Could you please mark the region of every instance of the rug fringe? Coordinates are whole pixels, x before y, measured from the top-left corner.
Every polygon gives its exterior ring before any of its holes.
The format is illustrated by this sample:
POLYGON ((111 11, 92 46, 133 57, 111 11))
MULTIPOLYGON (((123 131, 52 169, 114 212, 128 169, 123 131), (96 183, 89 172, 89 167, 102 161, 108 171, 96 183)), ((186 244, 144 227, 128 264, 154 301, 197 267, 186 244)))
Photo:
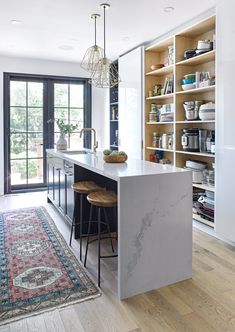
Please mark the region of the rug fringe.
POLYGON ((100 293, 93 295, 90 296, 85 298, 79 299, 76 300, 71 302, 58 305, 56 305, 53 307, 48 308, 36 311, 36 312, 25 314, 19 315, 19 316, 7 319, 1 322, 0 321, 0 326, 4 326, 4 325, 8 324, 21 320, 28 318, 29 318, 43 314, 47 312, 54 312, 52 311, 63 309, 88 300, 94 300, 102 295, 101 291, 100 293))

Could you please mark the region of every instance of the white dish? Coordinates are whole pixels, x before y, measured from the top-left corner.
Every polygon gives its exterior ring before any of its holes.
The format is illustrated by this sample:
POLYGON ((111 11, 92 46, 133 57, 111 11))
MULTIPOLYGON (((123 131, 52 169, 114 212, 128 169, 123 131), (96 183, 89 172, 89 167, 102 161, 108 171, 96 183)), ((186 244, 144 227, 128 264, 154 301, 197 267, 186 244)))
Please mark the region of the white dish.
POLYGON ((195 84, 184 84, 183 86, 182 84, 182 89, 185 91, 190 90, 195 88, 195 84))
POLYGON ((203 164, 205 163, 189 160, 186 161, 186 166, 187 168, 191 168, 197 170, 204 170, 206 168, 206 164, 203 164))

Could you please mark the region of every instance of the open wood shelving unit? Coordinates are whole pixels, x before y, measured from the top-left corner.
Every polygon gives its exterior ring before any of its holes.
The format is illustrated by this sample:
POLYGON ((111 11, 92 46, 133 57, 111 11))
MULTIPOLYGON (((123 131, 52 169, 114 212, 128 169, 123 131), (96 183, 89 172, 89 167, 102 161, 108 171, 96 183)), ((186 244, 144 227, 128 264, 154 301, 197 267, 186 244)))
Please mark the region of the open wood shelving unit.
MULTIPOLYGON (((156 151, 162 151, 165 158, 169 159, 172 164, 179 167, 185 167, 186 160, 196 160, 206 162, 210 169, 215 161, 216 156, 209 153, 198 153, 183 151, 181 144, 182 129, 187 128, 195 128, 211 130, 215 130, 216 120, 206 121, 196 120, 188 122, 185 118, 185 112, 183 106, 184 101, 200 100, 206 102, 215 102, 215 92, 216 86, 214 85, 183 91, 181 85, 181 81, 184 75, 198 72, 210 72, 211 76, 216 76, 215 71, 216 50, 214 49, 208 52, 189 59, 184 59, 184 52, 188 49, 196 48, 198 40, 212 40, 215 33, 215 16, 212 16, 207 19, 175 35, 148 47, 145 50, 145 116, 144 137, 145 159, 149 161, 151 157, 156 151), (174 103, 174 120, 170 122, 149 122, 149 113, 151 109, 151 102, 160 105, 174 103), (152 135, 154 131, 161 135, 170 132, 174 134, 173 150, 152 147, 152 135), (174 92, 169 94, 153 96, 149 97, 149 92, 157 84, 163 84, 165 79, 170 76, 174 76, 174 92), (168 46, 174 45, 174 63, 159 69, 151 71, 151 65, 164 63, 168 53, 168 46)), ((215 188, 206 184, 194 184, 192 185, 193 190, 210 191, 215 192, 215 188)), ((209 221, 193 213, 193 219, 210 227, 214 227, 215 223, 209 221)))

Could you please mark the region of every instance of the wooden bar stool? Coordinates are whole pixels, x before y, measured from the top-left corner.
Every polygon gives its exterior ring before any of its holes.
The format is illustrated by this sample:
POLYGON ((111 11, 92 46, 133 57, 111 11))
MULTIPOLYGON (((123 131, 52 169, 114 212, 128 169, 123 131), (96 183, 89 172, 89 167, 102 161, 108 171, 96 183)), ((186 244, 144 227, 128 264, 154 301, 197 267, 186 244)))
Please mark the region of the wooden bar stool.
POLYGON ((112 237, 110 230, 110 225, 107 214, 106 208, 115 208, 115 213, 117 206, 117 195, 112 191, 95 191, 97 192, 90 193, 87 197, 88 202, 91 204, 91 211, 89 220, 88 229, 86 249, 84 263, 85 268, 86 264, 88 252, 88 248, 89 244, 95 241, 98 241, 98 285, 100 288, 100 259, 103 258, 117 257, 117 254, 101 256, 101 240, 109 238, 111 242, 112 251, 114 252, 113 246, 112 239, 116 239, 116 237, 112 237), (98 223, 98 238, 90 240, 90 230, 92 222, 98 223), (92 213, 92 207, 95 206, 98 208, 98 220, 96 221, 91 221, 92 213), (108 231, 109 236, 104 237, 100 235, 105 232, 101 232, 101 225, 104 225, 108 231), (105 221, 101 221, 101 210, 103 210, 104 214, 105 221))
POLYGON ((76 212, 78 201, 79 195, 80 197, 79 222, 80 236, 80 260, 82 260, 82 241, 83 233, 82 229, 83 219, 83 202, 84 196, 85 196, 93 192, 98 191, 100 192, 106 189, 99 186, 93 181, 81 181, 74 183, 71 187, 74 191, 74 195, 75 197, 74 202, 74 206, 72 223, 70 237, 70 241, 69 243, 71 247, 72 240, 73 228, 77 225, 75 215, 76 217, 76 212))

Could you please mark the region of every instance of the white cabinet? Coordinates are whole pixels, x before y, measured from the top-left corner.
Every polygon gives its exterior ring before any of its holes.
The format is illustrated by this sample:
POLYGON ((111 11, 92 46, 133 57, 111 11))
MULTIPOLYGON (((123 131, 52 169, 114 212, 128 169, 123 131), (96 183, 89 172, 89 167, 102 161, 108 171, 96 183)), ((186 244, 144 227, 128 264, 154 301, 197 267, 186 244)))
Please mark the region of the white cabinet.
POLYGON ((235 136, 234 127, 235 121, 234 100, 235 82, 233 74, 235 69, 235 50, 234 37, 235 27, 234 18, 235 4, 233 0, 227 1, 219 1, 217 9, 217 93, 216 97, 217 101, 217 121, 216 152, 217 156, 216 161, 216 221, 216 233, 220 236, 231 241, 235 242, 235 177, 234 173, 235 157, 235 136))
POLYGON ((143 79, 143 48, 139 47, 119 58, 119 73, 121 80, 119 87, 119 151, 125 151, 130 158, 142 159, 142 107, 143 103, 142 99, 143 89, 142 85, 143 79))

